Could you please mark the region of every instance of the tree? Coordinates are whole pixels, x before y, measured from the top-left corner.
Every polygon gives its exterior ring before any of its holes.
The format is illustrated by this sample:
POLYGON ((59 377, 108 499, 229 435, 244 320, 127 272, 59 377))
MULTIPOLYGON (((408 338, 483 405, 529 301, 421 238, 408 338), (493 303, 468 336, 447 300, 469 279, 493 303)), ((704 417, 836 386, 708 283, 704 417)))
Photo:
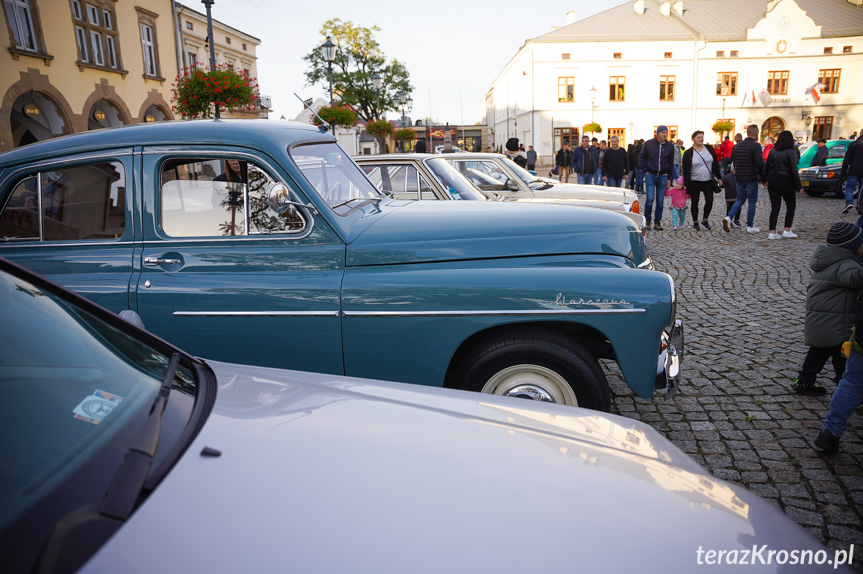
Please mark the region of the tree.
MULTIPOLYGON (((394 59, 388 62, 373 34, 381 29, 377 27, 367 28, 356 25, 350 21, 344 22, 338 18, 333 18, 324 23, 320 31, 322 38, 329 36, 336 45, 335 58, 332 65, 333 91, 345 103, 353 106, 368 120, 381 118, 383 110, 395 110, 399 109, 398 96, 400 92, 410 93, 412 89, 409 79, 409 74, 404 64, 394 59), (382 81, 380 92, 380 105, 378 105, 378 94, 371 80, 376 74, 380 74, 382 81)), ((302 58, 310 65, 306 72, 307 85, 322 84, 328 91, 329 87, 327 62, 323 59, 322 42, 311 52, 302 58)))

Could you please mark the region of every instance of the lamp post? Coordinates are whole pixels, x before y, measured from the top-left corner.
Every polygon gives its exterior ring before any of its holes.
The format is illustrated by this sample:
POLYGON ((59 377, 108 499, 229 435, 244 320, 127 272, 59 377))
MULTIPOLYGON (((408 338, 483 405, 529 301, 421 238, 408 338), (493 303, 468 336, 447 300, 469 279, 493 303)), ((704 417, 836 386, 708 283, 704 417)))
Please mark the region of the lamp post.
POLYGON ((336 45, 331 40, 329 36, 326 37, 326 42, 322 45, 323 57, 327 64, 329 84, 329 103, 331 107, 333 104, 333 93, 332 70, 332 64, 334 60, 336 45))
POLYGON ((594 119, 596 104, 597 91, 593 85, 589 92, 591 103, 591 123, 594 123, 594 119))
POLYGON ((725 111, 726 97, 727 99, 729 89, 727 85, 723 85, 721 88, 722 106, 722 120, 725 121, 725 111))
MULTIPOLYGON (((207 25, 208 31, 210 66, 210 71, 215 71, 216 67, 213 30, 212 23, 211 8, 214 3, 214 0, 202 0, 202 2, 206 8, 207 25)), ((220 107, 218 102, 214 102, 215 106, 215 119, 220 119, 220 107)))
POLYGON ((379 120, 381 115, 380 100, 380 89, 382 85, 382 81, 383 79, 379 73, 377 73, 371 78, 376 94, 377 98, 378 118, 379 120))

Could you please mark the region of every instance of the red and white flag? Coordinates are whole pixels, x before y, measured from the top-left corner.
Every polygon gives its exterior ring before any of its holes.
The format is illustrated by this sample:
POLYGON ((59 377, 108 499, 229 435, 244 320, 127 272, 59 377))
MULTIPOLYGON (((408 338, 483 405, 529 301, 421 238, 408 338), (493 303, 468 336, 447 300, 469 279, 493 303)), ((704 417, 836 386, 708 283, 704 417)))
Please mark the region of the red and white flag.
POLYGON ((772 101, 772 96, 765 87, 758 92, 758 99, 761 101, 762 105, 766 107, 770 105, 772 101))
POLYGON ((755 90, 752 90, 752 94, 751 101, 752 105, 755 105, 756 101, 755 90))
POLYGON ((816 84, 807 88, 805 92, 806 95, 810 95, 817 105, 820 101, 821 97, 821 92, 826 86, 820 83, 816 83, 816 84))

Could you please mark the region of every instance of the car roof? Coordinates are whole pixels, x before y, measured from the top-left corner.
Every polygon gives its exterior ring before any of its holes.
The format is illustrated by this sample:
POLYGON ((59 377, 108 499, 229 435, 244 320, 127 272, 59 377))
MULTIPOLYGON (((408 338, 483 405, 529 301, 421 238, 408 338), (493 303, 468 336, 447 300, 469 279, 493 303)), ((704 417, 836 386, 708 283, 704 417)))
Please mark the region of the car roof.
POLYGON ((273 142, 281 142, 279 147, 298 141, 310 139, 326 139, 336 141, 332 135, 323 132, 316 126, 297 122, 253 120, 177 120, 145 124, 137 124, 78 133, 54 138, 13 149, 0 155, 0 167, 40 158, 66 155, 98 149, 125 148, 137 146, 219 144, 229 143, 264 149, 273 146, 273 142))
POLYGON ((392 154, 385 154, 363 155, 354 156, 353 159, 359 163, 366 161, 389 161, 398 160, 402 161, 407 160, 420 160, 430 158, 440 157, 439 155, 426 153, 396 153, 392 154))

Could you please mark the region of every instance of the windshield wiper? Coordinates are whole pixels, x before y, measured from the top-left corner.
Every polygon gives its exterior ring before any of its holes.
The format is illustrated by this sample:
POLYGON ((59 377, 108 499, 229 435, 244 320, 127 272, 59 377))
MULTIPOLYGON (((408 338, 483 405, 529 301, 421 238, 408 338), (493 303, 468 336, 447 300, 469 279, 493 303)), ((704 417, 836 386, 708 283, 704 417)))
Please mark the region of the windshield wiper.
POLYGON ((59 564, 73 572, 119 528, 135 509, 146 480, 159 443, 162 419, 180 359, 180 353, 174 353, 146 421, 133 440, 103 500, 99 503, 76 509, 59 520, 46 545, 40 560, 38 572, 53 572, 59 564), (92 531, 90 536, 81 536, 78 531, 86 528, 92 531))
POLYGON ((351 202, 358 201, 365 201, 374 202, 377 206, 385 198, 383 197, 365 198, 361 198, 352 198, 333 206, 333 209, 350 204, 351 202))

